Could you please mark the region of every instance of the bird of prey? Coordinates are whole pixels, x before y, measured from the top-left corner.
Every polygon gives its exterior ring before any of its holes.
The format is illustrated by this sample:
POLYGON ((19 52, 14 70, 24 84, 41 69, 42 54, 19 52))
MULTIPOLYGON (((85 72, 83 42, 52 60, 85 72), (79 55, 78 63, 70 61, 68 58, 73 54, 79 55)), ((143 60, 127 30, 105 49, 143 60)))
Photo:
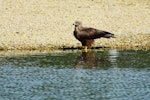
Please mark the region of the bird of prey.
POLYGON ((81 22, 80 21, 76 21, 72 24, 75 26, 74 33, 75 38, 79 40, 81 42, 82 46, 84 49, 83 50, 87 51, 87 49, 91 47, 94 42, 94 39, 101 38, 102 37, 107 38, 111 38, 112 37, 113 39, 114 35, 115 34, 109 33, 111 32, 104 31, 97 29, 93 28, 83 27, 81 22))

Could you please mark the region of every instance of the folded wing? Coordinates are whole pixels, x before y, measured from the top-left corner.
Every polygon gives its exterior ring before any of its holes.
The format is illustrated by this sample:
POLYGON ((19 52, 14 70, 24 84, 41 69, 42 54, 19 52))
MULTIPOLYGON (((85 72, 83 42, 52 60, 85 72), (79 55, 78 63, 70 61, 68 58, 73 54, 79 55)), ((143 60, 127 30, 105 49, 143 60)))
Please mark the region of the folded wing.
POLYGON ((81 30, 80 31, 78 35, 80 38, 85 39, 94 39, 103 37, 106 38, 114 37, 114 34, 113 34, 109 32, 96 29, 92 28, 84 28, 81 30))

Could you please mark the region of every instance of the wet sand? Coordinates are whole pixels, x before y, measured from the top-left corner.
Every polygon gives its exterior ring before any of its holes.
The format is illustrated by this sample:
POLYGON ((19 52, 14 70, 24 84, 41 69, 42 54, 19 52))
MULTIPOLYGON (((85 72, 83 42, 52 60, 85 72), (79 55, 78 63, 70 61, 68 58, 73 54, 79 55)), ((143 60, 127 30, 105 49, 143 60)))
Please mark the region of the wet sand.
POLYGON ((111 39, 97 39, 93 46, 96 47, 107 47, 121 49, 150 49, 150 27, 149 29, 150 23, 150 1, 148 0, 89 0, 41 0, 43 1, 35 0, 0 0, 0 48, 2 50, 51 50, 66 47, 66 48, 75 47, 75 48, 81 46, 80 42, 74 38, 73 34, 74 26, 72 25, 75 20, 82 21, 84 26, 88 27, 92 27, 111 32, 115 34, 117 38, 111 39))

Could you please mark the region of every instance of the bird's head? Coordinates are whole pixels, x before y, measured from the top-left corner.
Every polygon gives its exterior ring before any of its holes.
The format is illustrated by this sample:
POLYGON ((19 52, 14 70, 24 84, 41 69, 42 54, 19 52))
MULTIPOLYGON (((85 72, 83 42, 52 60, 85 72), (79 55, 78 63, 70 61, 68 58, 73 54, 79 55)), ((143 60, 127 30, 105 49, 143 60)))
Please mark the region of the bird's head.
POLYGON ((77 27, 83 24, 81 23, 83 22, 77 21, 76 21, 72 24, 76 27, 77 27))

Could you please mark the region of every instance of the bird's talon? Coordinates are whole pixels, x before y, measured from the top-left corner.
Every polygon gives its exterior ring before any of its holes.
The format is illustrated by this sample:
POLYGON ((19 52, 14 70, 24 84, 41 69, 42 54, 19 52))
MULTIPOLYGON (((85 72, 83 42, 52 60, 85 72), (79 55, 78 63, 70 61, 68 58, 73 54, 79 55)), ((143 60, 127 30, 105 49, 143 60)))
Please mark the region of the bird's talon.
POLYGON ((83 46, 82 48, 82 52, 88 52, 88 47, 87 46, 83 46))

